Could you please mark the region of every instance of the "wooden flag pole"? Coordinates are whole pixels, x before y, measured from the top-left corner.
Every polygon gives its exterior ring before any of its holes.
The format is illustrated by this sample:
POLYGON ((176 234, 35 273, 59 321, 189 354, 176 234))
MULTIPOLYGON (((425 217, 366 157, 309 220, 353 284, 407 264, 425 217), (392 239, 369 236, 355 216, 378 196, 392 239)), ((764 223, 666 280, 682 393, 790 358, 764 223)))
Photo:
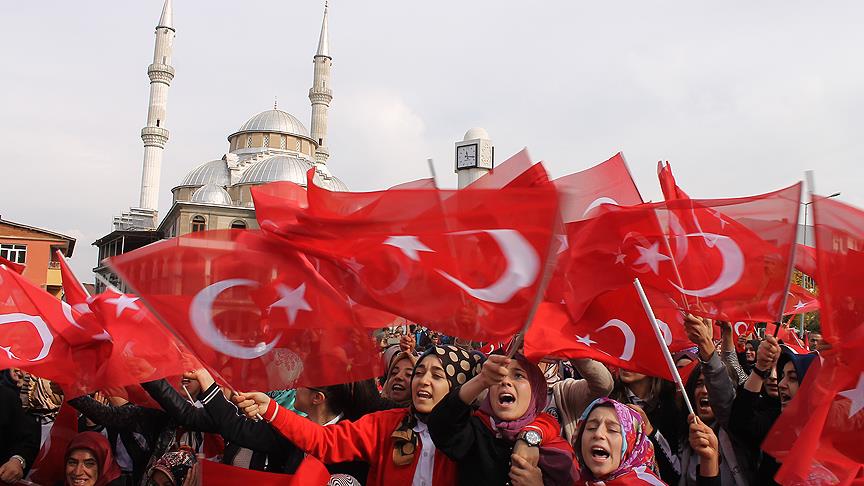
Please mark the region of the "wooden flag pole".
POLYGON ((663 337, 656 318, 650 304, 638 278, 635 278, 634 283, 642 304, 654 332, 655 336, 676 384, 681 392, 686 406, 690 414, 695 414, 694 410, 684 387, 683 382, 663 337))

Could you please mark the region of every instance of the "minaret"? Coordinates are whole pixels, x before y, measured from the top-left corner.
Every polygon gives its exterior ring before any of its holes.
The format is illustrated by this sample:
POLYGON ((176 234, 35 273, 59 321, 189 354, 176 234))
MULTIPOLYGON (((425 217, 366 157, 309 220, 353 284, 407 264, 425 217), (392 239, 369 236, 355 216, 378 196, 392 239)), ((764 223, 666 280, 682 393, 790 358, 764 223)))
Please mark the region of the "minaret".
POLYGON ((327 21, 328 9, 326 1, 317 51, 313 59, 314 69, 313 87, 309 91, 309 97, 312 107, 311 136, 318 144, 315 154, 316 163, 325 164, 329 156, 329 152, 327 148, 327 118, 329 106, 332 99, 332 91, 329 86, 332 60, 329 50, 328 19, 327 21))
POLYGON ((150 92, 148 113, 146 126, 140 131, 144 146, 144 158, 139 208, 154 212, 154 226, 156 221, 155 214, 158 204, 161 163, 165 146, 169 137, 169 131, 164 128, 167 113, 166 109, 168 89, 176 71, 171 65, 171 59, 175 34, 173 23, 173 15, 172 0, 165 0, 160 19, 155 32, 156 38, 153 63, 148 66, 148 73, 150 80, 150 92))

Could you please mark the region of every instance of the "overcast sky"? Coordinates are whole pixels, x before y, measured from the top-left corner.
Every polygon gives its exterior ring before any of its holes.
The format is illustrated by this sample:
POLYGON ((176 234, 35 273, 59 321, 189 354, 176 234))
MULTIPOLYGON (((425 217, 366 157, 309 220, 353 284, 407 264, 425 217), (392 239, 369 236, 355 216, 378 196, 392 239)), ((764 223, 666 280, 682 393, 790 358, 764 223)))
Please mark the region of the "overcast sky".
MULTIPOLYGON (((425 158, 435 159, 440 186, 455 187, 453 145, 470 127, 482 126, 491 134, 499 162, 525 146, 557 176, 584 169, 623 150, 645 200, 660 198, 655 172, 657 160, 670 160, 680 185, 694 197, 738 196, 766 192, 793 183, 814 168, 819 193, 843 192, 842 199, 864 207, 864 135, 864 55, 864 3, 858 1, 664 2, 359 1, 333 0, 329 11, 334 94, 329 121, 330 169, 354 190, 376 189, 428 175, 425 158)), ((78 239, 71 263, 81 279, 90 281, 97 254, 91 243, 111 230, 112 217, 138 203, 143 150, 139 134, 147 116, 148 77, 161 0, 93 1, 1 2, 0 123, 0 214, 3 218, 68 234, 78 239)), ((221 157, 228 149, 226 137, 251 116, 272 107, 274 100, 309 126, 310 108, 307 97, 324 2, 175 0, 175 79, 169 91, 167 127, 171 132, 162 167, 160 213, 168 212, 172 187, 195 165, 221 157)))

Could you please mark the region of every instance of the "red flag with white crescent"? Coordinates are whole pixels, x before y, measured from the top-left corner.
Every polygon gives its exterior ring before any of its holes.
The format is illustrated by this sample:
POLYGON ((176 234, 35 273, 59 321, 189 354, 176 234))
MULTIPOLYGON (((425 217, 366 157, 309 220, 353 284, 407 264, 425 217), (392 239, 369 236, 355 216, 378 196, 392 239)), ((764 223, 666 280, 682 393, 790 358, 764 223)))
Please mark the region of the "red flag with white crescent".
MULTIPOLYGON (((525 355, 534 360, 549 356, 564 358, 591 358, 609 365, 671 380, 672 376, 653 330, 634 288, 630 286, 609 292, 595 299, 578 322, 571 320, 564 306, 548 303, 541 305, 525 339, 525 355)), ((684 331, 682 313, 663 301, 663 296, 652 294, 652 305, 659 322, 665 345, 673 352, 692 347, 684 331)))
POLYGON ((452 190, 392 190, 369 193, 331 192, 308 184, 308 206, 299 213, 286 214, 283 193, 294 190, 290 183, 272 184, 253 188, 257 216, 263 229, 287 249, 295 249, 329 262, 339 274, 328 280, 358 303, 393 313, 451 335, 482 341, 497 341, 509 338, 523 326, 534 302, 551 248, 558 215, 558 198, 554 186, 547 182, 528 187, 509 187, 493 190, 474 189, 452 190), (471 314, 475 319, 462 319, 471 314))
MULTIPOLYGON (((370 310, 365 313, 357 309, 358 305, 330 285, 316 269, 316 263, 295 251, 274 244, 259 230, 229 230, 196 233, 158 242, 111 259, 109 264, 214 373, 218 380, 237 389, 284 389, 296 386, 320 386, 361 380, 381 375, 380 364, 368 327, 378 318, 394 316, 370 310), (361 323, 361 317, 374 320, 361 323)), ((376 328, 388 324, 378 322, 376 328)))

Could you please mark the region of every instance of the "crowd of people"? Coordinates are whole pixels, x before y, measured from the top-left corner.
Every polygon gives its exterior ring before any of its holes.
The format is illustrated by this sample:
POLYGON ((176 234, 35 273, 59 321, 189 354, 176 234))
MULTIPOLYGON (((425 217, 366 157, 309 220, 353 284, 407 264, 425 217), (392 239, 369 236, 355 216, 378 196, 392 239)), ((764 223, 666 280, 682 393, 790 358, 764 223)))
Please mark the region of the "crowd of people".
MULTIPOLYGON (((684 326, 694 346, 673 356, 683 379, 686 398, 672 382, 622 369, 614 369, 590 359, 528 361, 517 349, 511 356, 506 346, 493 351, 413 325, 386 329, 376 334, 385 374, 377 380, 286 390, 237 392, 220 386, 206 369, 189 370, 175 385, 165 379, 141 384, 158 408, 130 402, 125 394, 109 390, 68 400, 78 415, 77 435, 70 439, 64 455, 64 486, 147 485, 190 485, 202 482, 202 461, 215 461, 238 468, 292 475, 308 460, 319 460, 330 474, 330 484, 392 485, 615 485, 619 484, 726 485, 772 484, 779 463, 759 448, 770 427, 793 397, 823 342, 811 335, 812 353, 784 344, 771 335, 735 338, 732 325, 687 315, 684 326), (693 405, 693 414, 687 413, 686 399, 693 405)), ((0 383, 0 484, 24 483, 61 410, 64 394, 56 385, 20 370, 6 369, 0 383)))

